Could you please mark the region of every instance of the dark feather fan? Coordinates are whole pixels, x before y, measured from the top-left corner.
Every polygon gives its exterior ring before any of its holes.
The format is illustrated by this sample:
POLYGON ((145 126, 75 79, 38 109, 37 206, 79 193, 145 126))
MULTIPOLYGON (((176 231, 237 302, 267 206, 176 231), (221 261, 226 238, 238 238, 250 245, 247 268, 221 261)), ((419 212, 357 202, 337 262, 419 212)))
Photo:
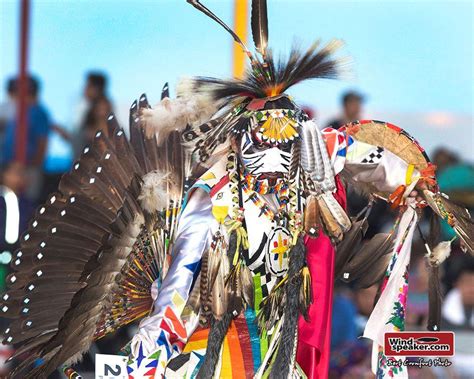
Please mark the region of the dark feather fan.
POLYGON ((348 262, 354 255, 361 244, 364 236, 368 228, 368 223, 366 218, 356 221, 352 221, 351 229, 345 234, 343 240, 336 246, 335 269, 335 278, 339 278, 344 272, 344 268, 348 262))
POLYGON ((342 278, 346 281, 354 282, 357 288, 367 288, 379 282, 385 273, 389 264, 394 244, 393 234, 381 233, 375 235, 372 239, 362 244, 358 251, 355 252, 352 257, 344 266, 342 270, 343 274, 342 278))
POLYGON ((145 315, 150 311, 152 302, 150 292, 151 284, 165 275, 168 265, 170 244, 164 241, 172 241, 181 197, 184 174, 184 153, 179 138, 171 136, 165 139, 166 147, 154 138, 146 138, 138 116, 140 110, 148 106, 144 95, 130 107, 130 144, 124 130, 120 129, 114 116, 109 117, 107 130, 97 132, 90 146, 85 148, 80 160, 74 164, 73 170, 62 178, 58 192, 49 196, 48 202, 39 208, 27 231, 23 234, 19 248, 12 263, 15 272, 8 277, 9 289, 4 295, 1 307, 4 316, 13 319, 5 334, 5 342, 16 346, 15 356, 22 356, 22 362, 11 375, 15 377, 28 378, 46 377, 58 367, 77 362, 93 341, 145 315), (148 202, 155 203, 155 208, 147 208, 143 192, 147 184, 147 175, 154 173, 160 177, 170 177, 165 183, 162 201, 158 201, 152 193, 148 202), (38 358, 44 361, 39 367, 31 368, 38 358))

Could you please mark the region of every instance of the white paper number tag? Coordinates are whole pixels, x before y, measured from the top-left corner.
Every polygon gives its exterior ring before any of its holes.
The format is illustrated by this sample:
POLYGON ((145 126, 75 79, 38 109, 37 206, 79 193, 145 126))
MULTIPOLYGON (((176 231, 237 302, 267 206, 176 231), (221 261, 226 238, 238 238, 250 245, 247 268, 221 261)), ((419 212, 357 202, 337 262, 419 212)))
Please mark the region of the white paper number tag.
POLYGON ((128 379, 127 368, 127 362, 128 358, 126 356, 112 355, 100 354, 96 354, 95 367, 95 379, 128 379))

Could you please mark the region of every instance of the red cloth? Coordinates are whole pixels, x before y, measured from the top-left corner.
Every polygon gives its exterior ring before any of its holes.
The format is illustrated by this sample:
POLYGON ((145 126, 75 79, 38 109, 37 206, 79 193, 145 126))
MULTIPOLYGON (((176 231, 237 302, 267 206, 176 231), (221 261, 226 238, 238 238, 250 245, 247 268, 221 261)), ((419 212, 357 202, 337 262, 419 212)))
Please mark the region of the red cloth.
MULTIPOLYGON (((305 243, 307 250, 307 262, 311 277, 311 282, 313 297, 313 302, 310 306, 308 312, 309 319, 307 323, 301 315, 298 325, 298 343, 296 360, 308 377, 314 379, 326 379, 328 375, 330 352, 331 326, 334 273, 335 251, 329 238, 322 233, 316 238, 305 237, 305 243)), ((341 205, 346 209, 346 196, 345 189, 337 176, 336 178, 337 191, 334 196, 341 205)))

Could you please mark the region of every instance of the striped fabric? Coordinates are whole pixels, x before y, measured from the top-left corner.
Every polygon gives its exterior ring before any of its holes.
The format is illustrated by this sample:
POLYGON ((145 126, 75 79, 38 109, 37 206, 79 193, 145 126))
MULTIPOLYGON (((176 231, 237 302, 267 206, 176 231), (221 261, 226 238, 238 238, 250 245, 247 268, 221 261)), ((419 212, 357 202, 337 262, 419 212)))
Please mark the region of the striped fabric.
MULTIPOLYGON (((244 378, 251 379, 258 369, 266 351, 267 341, 261 341, 258 332, 255 310, 248 309, 233 320, 224 340, 221 357, 222 357, 216 369, 215 376, 222 378, 244 378)), ((196 377, 200 366, 204 360, 208 337, 209 332, 209 328, 198 328, 189 339, 181 355, 171 361, 168 366, 165 374, 166 378, 171 378, 184 377, 188 379, 196 377)))

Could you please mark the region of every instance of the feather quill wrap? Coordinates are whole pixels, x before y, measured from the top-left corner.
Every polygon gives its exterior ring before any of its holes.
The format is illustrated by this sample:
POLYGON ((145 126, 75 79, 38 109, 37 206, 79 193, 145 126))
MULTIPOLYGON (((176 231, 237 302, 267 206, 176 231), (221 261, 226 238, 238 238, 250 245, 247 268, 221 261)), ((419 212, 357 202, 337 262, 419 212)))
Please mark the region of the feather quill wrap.
POLYGON ((320 209, 318 201, 316 195, 310 195, 307 200, 307 201, 304 213, 304 223, 305 233, 314 238, 318 234, 320 227, 321 220, 320 219, 321 215, 320 214, 320 209))
POLYGON ((449 200, 450 199, 446 195, 439 193, 434 193, 428 190, 424 190, 423 195, 430 207, 451 226, 462 242, 462 245, 472 254, 474 254, 474 222, 467 209, 460 206, 449 200))
POLYGON ((326 192, 318 196, 318 201, 322 222, 325 229, 331 239, 337 242, 341 241, 345 232, 349 230, 351 226, 351 221, 341 206, 334 197, 332 193, 326 192))

